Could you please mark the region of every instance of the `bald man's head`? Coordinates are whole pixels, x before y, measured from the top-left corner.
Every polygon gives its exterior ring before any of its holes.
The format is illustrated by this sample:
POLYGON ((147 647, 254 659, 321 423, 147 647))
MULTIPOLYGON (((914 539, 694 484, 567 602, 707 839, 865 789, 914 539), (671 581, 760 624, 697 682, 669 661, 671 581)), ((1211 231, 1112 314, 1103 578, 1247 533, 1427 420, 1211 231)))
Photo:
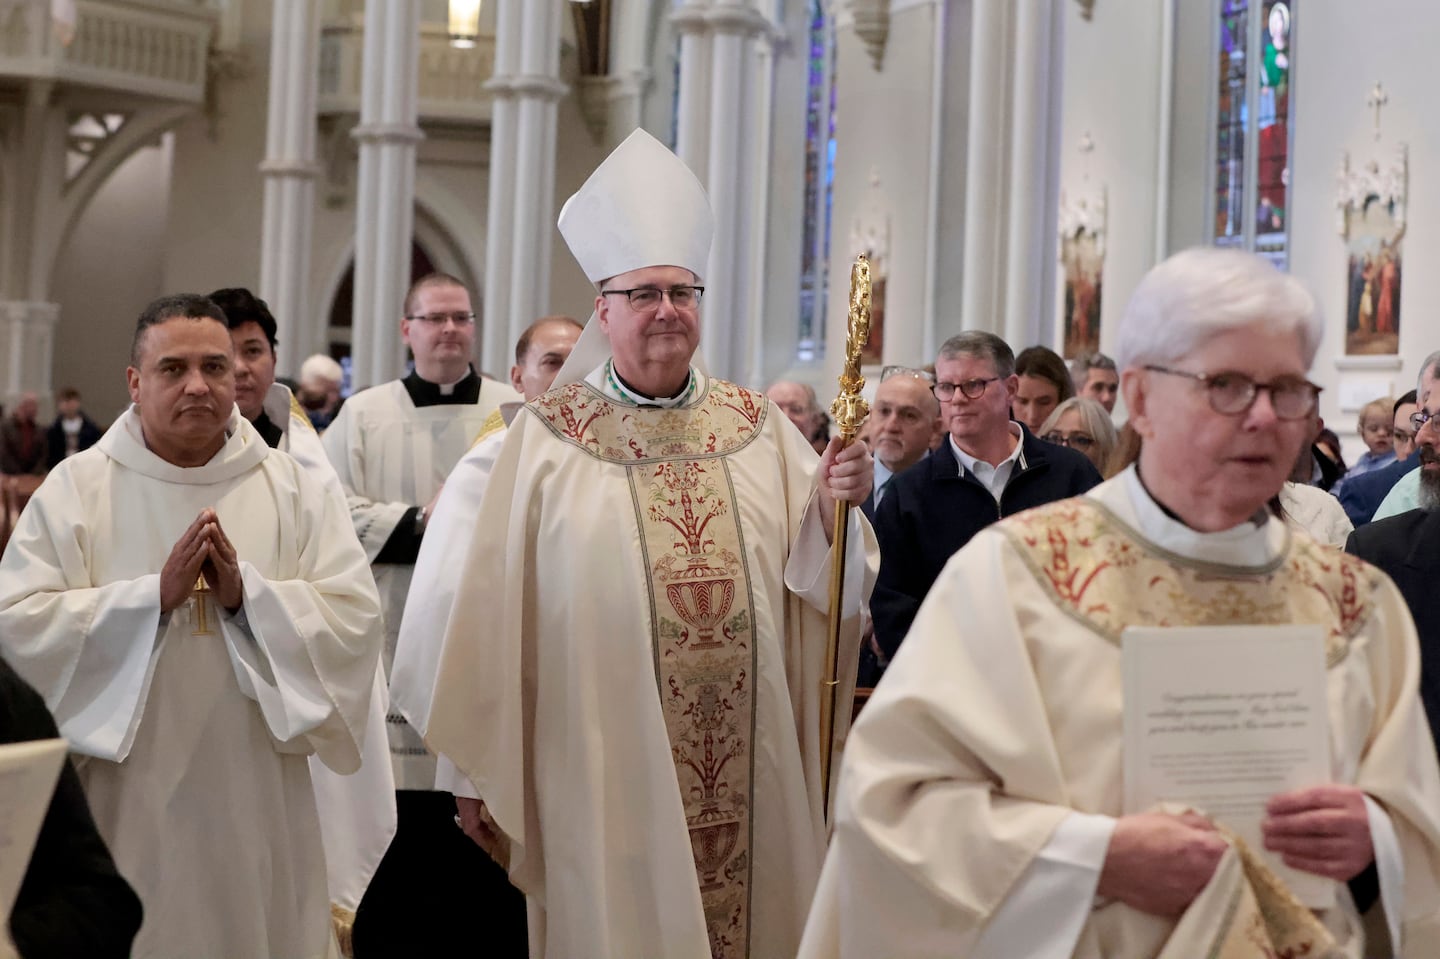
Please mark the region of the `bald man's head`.
POLYGON ((522 394, 527 402, 541 395, 549 389, 559 371, 570 354, 583 329, 582 325, 572 317, 562 315, 545 317, 532 323, 521 335, 516 345, 516 363, 511 370, 511 382, 513 387, 522 394))

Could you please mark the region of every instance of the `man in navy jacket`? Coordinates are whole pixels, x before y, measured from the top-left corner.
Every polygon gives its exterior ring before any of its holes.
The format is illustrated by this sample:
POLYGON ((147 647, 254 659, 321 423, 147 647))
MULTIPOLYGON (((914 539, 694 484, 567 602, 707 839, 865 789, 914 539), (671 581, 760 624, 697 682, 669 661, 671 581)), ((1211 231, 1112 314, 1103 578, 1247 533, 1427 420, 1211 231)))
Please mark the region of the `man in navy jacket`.
POLYGON ((881 568, 870 602, 876 639, 887 660, 897 651, 920 605, 944 565, 972 536, 996 520, 1032 507, 1083 493, 1101 482, 1099 474, 1087 458, 1074 450, 1040 440, 1010 418, 1010 404, 1018 386, 1012 350, 998 335, 971 330, 951 338, 942 345, 937 358, 935 390, 949 436, 934 452, 891 481, 875 513, 875 528, 881 548, 881 568))

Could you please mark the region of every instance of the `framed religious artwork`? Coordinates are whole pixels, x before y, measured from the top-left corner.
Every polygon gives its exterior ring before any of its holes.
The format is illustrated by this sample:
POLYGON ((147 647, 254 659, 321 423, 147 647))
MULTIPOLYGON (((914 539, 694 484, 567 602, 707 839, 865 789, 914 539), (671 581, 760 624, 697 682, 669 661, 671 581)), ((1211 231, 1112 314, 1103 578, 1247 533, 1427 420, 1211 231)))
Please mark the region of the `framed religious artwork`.
POLYGON ((1059 214, 1060 253, 1064 283, 1062 334, 1062 353, 1067 360, 1081 353, 1098 353, 1100 349, 1100 330, 1106 231, 1107 201, 1104 189, 1100 188, 1071 197, 1062 193, 1059 214))
POLYGON ((1347 154, 1338 177, 1337 211, 1339 231, 1347 246, 1346 276, 1345 355, 1392 355, 1398 353, 1401 315, 1401 288, 1403 273, 1403 241, 1407 226, 1408 158, 1406 149, 1402 144, 1385 164, 1373 159, 1358 170, 1351 170, 1347 154))

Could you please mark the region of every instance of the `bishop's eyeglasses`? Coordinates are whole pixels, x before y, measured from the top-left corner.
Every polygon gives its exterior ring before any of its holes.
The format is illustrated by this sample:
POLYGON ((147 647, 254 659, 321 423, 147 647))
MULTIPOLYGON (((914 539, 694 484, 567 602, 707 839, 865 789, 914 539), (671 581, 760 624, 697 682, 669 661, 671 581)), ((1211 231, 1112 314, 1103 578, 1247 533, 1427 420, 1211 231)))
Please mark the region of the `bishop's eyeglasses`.
POLYGON ((1267 391, 1276 417, 1283 420, 1298 420, 1309 416, 1316 408, 1321 387, 1300 377, 1281 377, 1266 383, 1261 383, 1242 373, 1228 371, 1211 374, 1190 372, 1157 365, 1146 365, 1143 369, 1168 375, 1191 379, 1205 387, 1209 404, 1212 410, 1223 415, 1242 415, 1251 408, 1261 390, 1267 391))
POLYGON ((705 290, 704 286, 686 285, 677 285, 665 290, 654 287, 645 287, 629 289, 601 290, 601 295, 625 295, 631 307, 638 312, 656 312, 664 299, 667 295, 672 305, 676 310, 690 310, 698 306, 705 290))

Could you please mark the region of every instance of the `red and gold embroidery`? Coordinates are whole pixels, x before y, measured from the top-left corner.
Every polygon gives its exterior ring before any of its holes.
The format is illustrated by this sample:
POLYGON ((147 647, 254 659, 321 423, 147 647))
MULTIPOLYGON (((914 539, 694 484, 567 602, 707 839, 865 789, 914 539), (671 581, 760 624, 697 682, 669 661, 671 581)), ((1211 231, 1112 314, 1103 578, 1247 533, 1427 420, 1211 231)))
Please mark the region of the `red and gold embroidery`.
POLYGON ((603 460, 628 464, 685 457, 700 458, 725 455, 743 448, 757 435, 768 409, 764 397, 728 382, 711 379, 705 395, 694 405, 667 410, 643 409, 613 403, 583 381, 550 391, 530 403, 530 407, 556 435, 603 460))
POLYGON ((694 405, 673 410, 637 409, 612 403, 583 383, 547 393, 531 407, 558 436, 601 459, 627 466, 651 594, 653 646, 657 680, 714 959, 745 959, 749 954, 755 706, 752 684, 755 676, 754 607, 746 566, 743 535, 734 506, 734 492, 724 455, 741 449, 757 435, 767 409, 763 396, 714 379, 706 395, 694 405))
POLYGON ((1368 620, 1374 573, 1357 559, 1300 537, 1280 561, 1264 569, 1240 571, 1194 563, 1156 551, 1100 504, 1089 499, 1072 499, 1020 514, 999 524, 1027 565, 1063 610, 1116 643, 1126 626, 1238 625, 1243 624, 1320 623, 1328 626, 1327 656, 1332 665, 1344 656, 1350 640, 1368 620))

